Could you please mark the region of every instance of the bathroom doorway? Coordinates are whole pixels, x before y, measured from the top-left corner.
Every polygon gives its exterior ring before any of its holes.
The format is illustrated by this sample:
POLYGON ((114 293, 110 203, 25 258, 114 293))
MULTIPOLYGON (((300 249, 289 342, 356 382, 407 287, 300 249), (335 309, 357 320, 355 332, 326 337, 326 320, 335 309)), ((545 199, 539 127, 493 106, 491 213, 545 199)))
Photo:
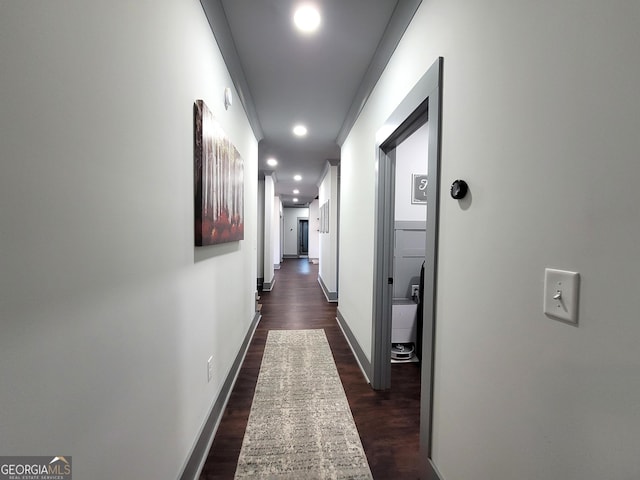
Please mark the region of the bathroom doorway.
MULTIPOLYGON (((393 263, 392 274, 393 282, 391 328, 391 362, 399 364, 420 362, 421 353, 423 275, 426 251, 427 208, 426 193, 428 182, 428 148, 429 124, 427 121, 396 147, 394 154, 390 156, 393 162, 393 178, 395 189, 393 215, 393 263)), ((414 369, 416 388, 419 388, 420 377, 418 369, 414 369)), ((392 368, 392 375, 398 372, 399 368, 392 368)), ((398 385, 398 379, 394 379, 393 384, 398 385)))
POLYGON ((427 478, 438 478, 435 467, 431 459, 432 420, 434 376, 436 313, 436 287, 440 177, 442 74, 443 59, 439 58, 406 96, 379 130, 376 139, 377 148, 376 207, 374 270, 373 328, 371 363, 371 384, 374 389, 385 390, 391 388, 391 363, 392 313, 394 290, 395 208, 395 183, 397 147, 428 122, 428 161, 426 179, 417 177, 411 187, 424 185, 425 215, 426 233, 424 246, 425 260, 421 301, 422 331, 418 336, 421 344, 420 431, 421 469, 427 478))

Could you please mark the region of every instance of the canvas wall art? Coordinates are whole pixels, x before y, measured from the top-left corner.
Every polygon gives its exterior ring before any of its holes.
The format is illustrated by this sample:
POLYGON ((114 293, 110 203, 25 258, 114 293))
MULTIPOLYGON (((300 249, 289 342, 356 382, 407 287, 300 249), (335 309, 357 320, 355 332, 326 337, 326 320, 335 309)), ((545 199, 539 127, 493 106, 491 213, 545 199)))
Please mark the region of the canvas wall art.
POLYGON ((411 204, 427 204, 427 192, 428 178, 427 174, 412 174, 411 197, 411 204))
POLYGON ((195 202, 195 246, 212 245, 240 240, 244 240, 244 194, 243 161, 239 153, 215 119, 203 100, 197 100, 194 105, 194 158, 195 202))

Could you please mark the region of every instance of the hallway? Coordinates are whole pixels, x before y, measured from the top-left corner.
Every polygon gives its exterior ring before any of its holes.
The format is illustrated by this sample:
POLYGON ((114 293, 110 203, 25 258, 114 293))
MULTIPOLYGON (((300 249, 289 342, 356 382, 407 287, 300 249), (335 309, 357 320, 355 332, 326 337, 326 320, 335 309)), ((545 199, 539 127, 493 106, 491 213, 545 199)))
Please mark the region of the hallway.
POLYGON ((374 479, 417 479, 420 386, 419 381, 419 364, 397 364, 392 366, 392 389, 386 392, 375 392, 368 386, 336 320, 336 304, 327 302, 318 283, 318 266, 312 264, 306 259, 285 259, 277 273, 273 291, 261 293, 262 319, 258 325, 223 416, 200 478, 202 480, 220 480, 233 478, 250 410, 268 331, 278 329, 297 329, 320 328, 324 329, 332 351, 374 479))

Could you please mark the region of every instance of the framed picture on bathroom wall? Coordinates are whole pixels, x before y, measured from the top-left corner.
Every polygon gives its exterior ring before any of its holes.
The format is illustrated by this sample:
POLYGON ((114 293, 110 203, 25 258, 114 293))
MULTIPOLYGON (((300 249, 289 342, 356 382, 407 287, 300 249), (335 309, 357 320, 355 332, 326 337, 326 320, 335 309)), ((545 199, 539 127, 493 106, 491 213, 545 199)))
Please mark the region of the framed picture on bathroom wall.
POLYGON ((428 182, 427 178, 427 174, 412 174, 411 199, 411 204, 427 204, 427 186, 428 182))

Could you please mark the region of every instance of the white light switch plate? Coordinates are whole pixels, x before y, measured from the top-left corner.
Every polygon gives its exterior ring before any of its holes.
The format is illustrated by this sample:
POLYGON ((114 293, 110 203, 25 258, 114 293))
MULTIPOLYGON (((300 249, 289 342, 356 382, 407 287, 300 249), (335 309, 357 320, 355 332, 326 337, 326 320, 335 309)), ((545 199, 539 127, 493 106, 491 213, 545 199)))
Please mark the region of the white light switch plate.
POLYGON ((566 322, 574 324, 578 324, 579 289, 580 277, 579 273, 546 268, 545 271, 544 294, 544 313, 548 316, 566 322))

